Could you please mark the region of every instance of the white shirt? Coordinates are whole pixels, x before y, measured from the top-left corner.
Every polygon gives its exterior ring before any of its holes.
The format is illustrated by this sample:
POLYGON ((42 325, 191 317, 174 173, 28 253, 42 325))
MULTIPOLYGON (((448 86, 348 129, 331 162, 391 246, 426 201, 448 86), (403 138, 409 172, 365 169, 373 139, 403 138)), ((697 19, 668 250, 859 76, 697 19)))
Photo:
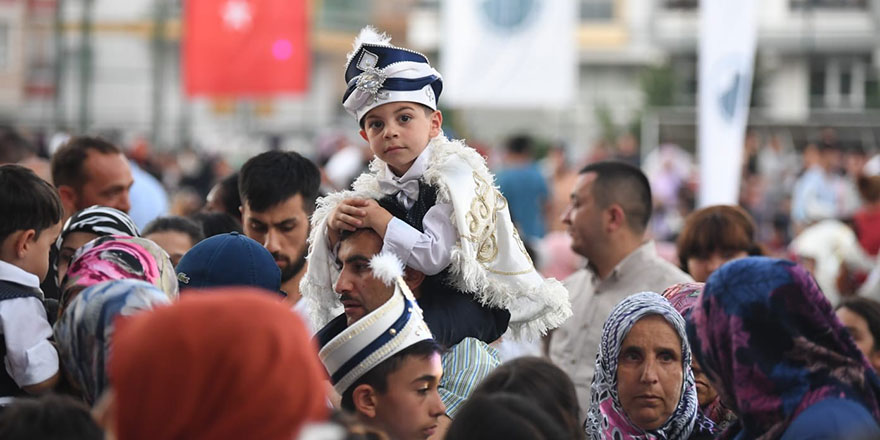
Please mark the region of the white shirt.
MULTIPOLYGON (((448 203, 437 203, 428 210, 422 222, 424 233, 397 218, 393 218, 387 227, 383 245, 383 251, 388 251, 398 256, 406 265, 427 275, 436 275, 451 264, 451 249, 460 237, 452 223, 453 207, 448 203)), ((386 170, 385 176, 394 176, 390 179, 400 184, 420 179, 427 169, 431 154, 431 149, 429 145, 418 157, 404 175, 397 178, 390 169, 386 170)), ((395 196, 408 209, 412 207, 414 200, 408 199, 401 192, 395 196)))
MULTIPOLYGON (((48 341, 54 332, 49 324, 44 306, 38 298, 26 297, 0 301, 0 332, 4 335, 6 347, 5 367, 7 372, 19 387, 33 385, 48 380, 59 371, 59 357, 55 347, 48 341)), ((12 282, 34 288, 39 289, 39 278, 10 263, 0 261, 0 280, 12 282)))

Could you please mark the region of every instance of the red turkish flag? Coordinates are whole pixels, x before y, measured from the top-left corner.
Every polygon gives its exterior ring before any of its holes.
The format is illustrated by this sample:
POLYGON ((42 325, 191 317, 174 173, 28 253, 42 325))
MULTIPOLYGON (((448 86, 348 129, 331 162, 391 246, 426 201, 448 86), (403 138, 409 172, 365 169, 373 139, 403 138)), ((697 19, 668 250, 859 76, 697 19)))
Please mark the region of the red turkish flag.
POLYGON ((186 95, 238 96, 243 95, 262 96, 285 92, 305 92, 308 88, 310 64, 310 52, 308 44, 308 25, 307 0, 187 0, 185 4, 185 26, 183 38, 183 66, 186 95))

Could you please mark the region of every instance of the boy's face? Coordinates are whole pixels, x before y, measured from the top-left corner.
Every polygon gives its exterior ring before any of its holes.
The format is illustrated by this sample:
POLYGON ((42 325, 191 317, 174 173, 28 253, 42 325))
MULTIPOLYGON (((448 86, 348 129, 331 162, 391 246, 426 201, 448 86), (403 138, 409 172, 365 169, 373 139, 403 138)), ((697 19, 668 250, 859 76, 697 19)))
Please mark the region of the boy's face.
POLYGON ((426 147, 429 140, 440 133, 442 122, 442 115, 438 110, 426 115, 426 107, 420 104, 409 102, 394 102, 379 106, 369 111, 365 116, 363 122, 363 128, 360 132, 361 136, 369 142, 371 149, 376 156, 387 163, 392 171, 399 176, 403 175, 426 147))
POLYGON ((375 423, 383 429, 395 440, 426 439, 436 432, 439 417, 445 414, 445 407, 438 393, 438 386, 442 371, 441 357, 437 352, 429 356, 408 356, 403 362, 400 368, 387 377, 388 387, 386 392, 377 396, 375 423))
POLYGON ((50 249, 58 237, 61 231, 62 224, 59 220, 57 224, 42 231, 39 236, 32 239, 27 253, 24 257, 22 268, 23 269, 39 277, 41 283, 44 280, 47 274, 49 266, 49 257, 50 249))

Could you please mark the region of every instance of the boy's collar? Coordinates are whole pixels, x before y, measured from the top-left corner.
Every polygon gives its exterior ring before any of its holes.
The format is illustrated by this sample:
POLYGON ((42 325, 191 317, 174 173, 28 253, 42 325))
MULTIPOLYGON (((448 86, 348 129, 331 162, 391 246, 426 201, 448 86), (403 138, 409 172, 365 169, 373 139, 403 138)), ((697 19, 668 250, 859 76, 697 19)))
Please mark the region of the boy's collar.
POLYGON ((430 140, 428 144, 425 148, 418 156, 409 169, 405 172, 403 176, 397 177, 386 163, 385 165, 386 169, 385 176, 391 181, 402 183, 421 178, 427 169, 430 161, 432 148, 430 140))
POLYGON ((0 280, 7 281, 38 289, 40 288, 40 284, 39 277, 33 274, 28 272, 21 268, 5 261, 0 260, 0 280))

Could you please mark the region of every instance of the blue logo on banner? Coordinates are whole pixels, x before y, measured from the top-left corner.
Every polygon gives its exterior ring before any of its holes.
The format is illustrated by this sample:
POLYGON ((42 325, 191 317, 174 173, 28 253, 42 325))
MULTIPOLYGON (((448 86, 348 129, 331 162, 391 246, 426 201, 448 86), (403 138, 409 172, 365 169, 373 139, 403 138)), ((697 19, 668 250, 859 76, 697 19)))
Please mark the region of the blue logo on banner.
POLYGON ((499 31, 514 32, 526 27, 537 15, 540 5, 540 0, 483 0, 479 5, 481 14, 492 27, 499 31))
POLYGON ((748 104, 747 89, 750 83, 750 72, 745 71, 746 62, 744 57, 737 55, 732 55, 721 60, 712 68, 710 77, 713 83, 711 89, 720 114, 726 123, 731 123, 748 104))

